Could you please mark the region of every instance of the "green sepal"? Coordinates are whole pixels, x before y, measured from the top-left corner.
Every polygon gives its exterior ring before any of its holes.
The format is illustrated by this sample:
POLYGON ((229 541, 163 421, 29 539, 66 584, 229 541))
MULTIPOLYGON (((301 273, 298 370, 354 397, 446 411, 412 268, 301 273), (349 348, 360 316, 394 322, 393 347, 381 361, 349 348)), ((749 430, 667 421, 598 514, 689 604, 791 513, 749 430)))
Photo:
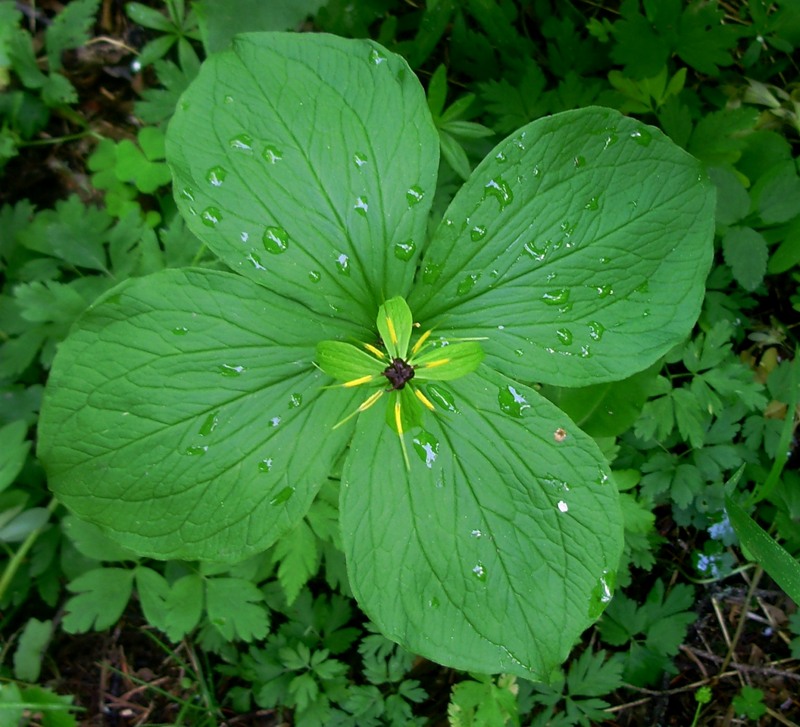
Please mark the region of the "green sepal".
POLYGON ((337 380, 342 381, 350 381, 367 376, 379 375, 386 366, 371 355, 352 344, 340 341, 322 341, 316 347, 316 363, 322 371, 337 380))
POLYGON ((445 381, 459 378, 477 369, 484 357, 484 353, 480 344, 475 341, 469 341, 436 348, 414 359, 415 371, 415 378, 422 380, 430 380, 445 381), (447 363, 429 368, 425 367, 445 359, 447 363))
POLYGON ((393 297, 380 306, 376 323, 385 347, 392 359, 397 358, 406 359, 413 326, 413 317, 409 306, 402 297, 393 297), (391 336, 393 330, 396 337, 391 336))

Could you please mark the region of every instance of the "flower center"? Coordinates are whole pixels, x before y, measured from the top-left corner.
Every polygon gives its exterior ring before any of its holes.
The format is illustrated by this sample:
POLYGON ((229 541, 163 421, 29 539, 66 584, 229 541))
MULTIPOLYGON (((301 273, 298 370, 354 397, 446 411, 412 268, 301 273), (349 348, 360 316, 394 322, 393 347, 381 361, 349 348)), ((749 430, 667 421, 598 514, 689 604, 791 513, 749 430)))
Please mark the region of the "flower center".
POLYGON ((392 390, 399 390, 404 388, 405 384, 413 378, 415 374, 414 367, 401 358, 394 358, 391 363, 382 373, 390 382, 392 390))

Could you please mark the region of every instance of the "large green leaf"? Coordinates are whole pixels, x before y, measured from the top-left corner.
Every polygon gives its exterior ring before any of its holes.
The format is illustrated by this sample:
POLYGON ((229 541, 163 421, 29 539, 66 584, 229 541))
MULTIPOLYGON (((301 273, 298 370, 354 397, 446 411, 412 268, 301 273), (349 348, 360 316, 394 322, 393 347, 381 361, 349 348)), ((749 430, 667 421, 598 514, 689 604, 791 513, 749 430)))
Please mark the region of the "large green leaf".
POLYGON ((438 168, 438 141, 421 86, 403 59, 370 42, 346 40, 332 36, 265 33, 238 36, 232 50, 210 57, 183 98, 167 132, 167 155, 174 172, 176 199, 191 229, 233 269, 321 314, 355 318, 370 325, 378 307, 386 298, 409 291, 423 241, 438 168))
POLYGON ((119 542, 138 553, 158 557, 227 560, 264 549, 304 515, 336 456, 342 451, 353 427, 331 431, 332 426, 358 403, 355 392, 323 390, 324 377, 313 365, 315 342, 342 330, 343 326, 312 318, 300 304, 275 297, 240 276, 219 272, 170 270, 120 284, 93 307, 59 350, 50 377, 39 424, 39 453, 56 496, 80 516, 100 525, 119 542))
POLYGON ((714 191, 697 162, 657 130, 609 109, 587 108, 538 119, 499 144, 476 169, 451 204, 425 253, 420 280, 409 299, 413 312, 426 326, 437 322, 442 335, 486 336, 487 363, 513 377, 571 387, 623 378, 650 365, 686 335, 698 316, 712 255, 714 191))
POLYGON ((341 524, 351 584, 361 606, 382 631, 411 650, 457 668, 487 672, 508 672, 543 680, 564 659, 580 633, 595 620, 610 597, 622 546, 622 521, 616 491, 597 446, 560 411, 538 393, 484 367, 450 386, 436 383, 426 392, 444 413, 426 416, 423 428, 408 434, 411 469, 404 468, 397 436, 382 424, 383 412, 371 410, 361 415, 346 465, 341 498, 341 524))

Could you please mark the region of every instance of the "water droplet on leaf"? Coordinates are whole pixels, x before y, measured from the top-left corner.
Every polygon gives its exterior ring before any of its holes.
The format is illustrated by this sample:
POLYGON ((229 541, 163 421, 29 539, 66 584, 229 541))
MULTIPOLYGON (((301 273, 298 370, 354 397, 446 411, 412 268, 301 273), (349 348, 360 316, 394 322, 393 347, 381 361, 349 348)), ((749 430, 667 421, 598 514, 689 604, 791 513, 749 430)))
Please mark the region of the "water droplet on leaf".
POLYGON ((356 152, 353 156, 353 160, 357 167, 361 167, 367 163, 367 159, 366 155, 361 152, 356 152))
POLYGON ((317 271, 309 271, 308 275, 309 279, 312 283, 316 283, 320 282, 321 278, 321 274, 317 271))
POLYGON ((253 143, 253 138, 248 134, 242 133, 232 137, 229 141, 229 146, 235 150, 247 153, 252 153, 253 143))
POLYGON ((606 329, 600 322, 596 321, 591 321, 587 324, 589 329, 589 335, 591 339, 597 341, 601 340, 602 336, 606 329))
POLYGON ((208 436, 217 427, 219 411, 217 411, 209 414, 204 421, 199 430, 199 434, 202 436, 208 436))
POLYGON ((522 412, 531 407, 524 396, 519 393, 512 385, 499 389, 498 401, 502 412, 518 418, 522 417, 522 412))
POLYGON ((395 257, 401 260, 406 261, 410 260, 413 256, 416 250, 416 246, 413 240, 408 240, 405 242, 397 242, 394 246, 394 251, 395 257))
POLYGON ((429 398, 433 403, 450 412, 454 413, 458 413, 453 395, 448 390, 437 384, 429 384, 427 387, 427 393, 429 398))
POLYGON ((470 235, 472 242, 477 242, 485 237, 487 231, 486 227, 482 226, 476 226, 471 229, 470 235))
POLYGON ((282 227, 266 227, 262 237, 262 241, 265 249, 272 254, 276 255, 286 252, 289 240, 288 233, 282 227))
POLYGON ((351 273, 350 270, 349 257, 345 254, 340 254, 336 260, 336 265, 338 273, 349 277, 351 273))
POLYGON ((216 227, 222 218, 222 215, 219 209, 215 207, 208 207, 202 212, 201 217, 203 224, 209 227, 216 227))
POLYGON ((470 274, 461 281, 458 286, 456 291, 458 295, 464 295, 470 291, 475 285, 480 277, 479 274, 470 274))
POLYGON ((271 471, 273 464, 273 458, 266 458, 258 463, 258 470, 263 473, 267 473, 271 471))
POLYGON ((182 336, 186 335, 188 332, 188 328, 184 326, 180 326, 173 329, 172 328, 172 333, 175 335, 182 336))
POLYGON ((186 448, 182 453, 189 456, 202 456, 208 451, 208 446, 191 446, 186 448))
POLYGON ((487 574, 485 567, 480 562, 472 568, 472 572, 478 580, 482 582, 486 580, 487 574))
POLYGON ((586 165, 586 159, 582 156, 578 155, 580 156, 576 156, 573 160, 573 163, 576 168, 578 168, 582 167, 586 165))
POLYGON ((406 196, 409 207, 414 206, 422 201, 424 197, 424 191, 420 187, 415 185, 408 189, 406 193, 406 196))
POLYGON ((283 158, 282 153, 277 147, 270 145, 264 147, 262 154, 264 160, 271 164, 275 164, 283 158))
POLYGON ((303 398, 301 393, 293 393, 290 397, 290 408, 296 408, 301 406, 303 398))
POLYGON ((573 334, 569 329, 565 328, 561 328, 556 330, 556 334, 560 342, 565 345, 570 345, 573 340, 573 334))
POLYGON ((368 208, 368 202, 366 198, 361 196, 356 199, 354 206, 355 211, 362 216, 365 217, 367 216, 368 208))
POLYGON ((238 366, 223 364, 219 368, 219 372, 223 375, 229 377, 235 377, 241 375, 246 369, 242 366, 238 366))
POLYGON ((207 172, 206 179, 213 187, 221 187, 226 178, 228 172, 223 168, 219 166, 215 166, 207 172))
POLYGON ((276 506, 282 504, 286 502, 292 497, 295 492, 295 488, 288 486, 282 489, 269 501, 271 506, 276 506))
POLYGON ((500 177, 496 177, 484 185, 483 200, 490 196, 498 200, 501 211, 513 201, 514 197, 513 192, 507 182, 500 177))
POLYGON ((547 292, 542 295, 542 300, 549 305, 563 305, 568 303, 570 291, 566 288, 556 290, 547 292))
POLYGON ((418 456, 430 470, 438 456, 439 450, 439 441, 435 436, 428 432, 423 430, 413 438, 412 442, 414 450, 418 456))

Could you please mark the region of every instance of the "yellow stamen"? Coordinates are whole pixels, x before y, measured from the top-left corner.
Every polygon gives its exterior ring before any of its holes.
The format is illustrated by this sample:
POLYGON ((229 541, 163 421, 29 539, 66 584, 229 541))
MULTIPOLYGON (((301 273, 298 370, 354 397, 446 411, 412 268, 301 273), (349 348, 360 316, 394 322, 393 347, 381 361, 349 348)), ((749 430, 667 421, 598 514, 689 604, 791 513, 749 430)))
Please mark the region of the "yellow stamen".
POLYGON ((369 408, 385 393, 384 390, 379 390, 370 396, 358 407, 357 412, 363 412, 369 408))
POLYGON ((394 412, 397 431, 400 439, 401 447, 407 471, 410 470, 410 464, 403 434, 401 411, 401 405, 399 397, 398 397, 395 402, 394 412))
POLYGON ((436 360, 422 365, 421 368, 433 368, 441 366, 449 363, 451 359, 447 358, 436 360))
POLYGON ((414 393, 417 397, 429 410, 434 411, 435 409, 434 405, 430 401, 419 389, 414 389, 414 393))
POLYGON ((424 343, 429 337, 431 334, 433 329, 430 329, 421 336, 412 349, 412 356, 416 354, 420 349, 424 343))
POLYGON ((394 411, 395 417, 395 421, 398 433, 402 438, 403 432, 401 416, 401 405, 399 396, 395 403, 394 411))
POLYGON ((360 413, 371 407, 385 392, 384 390, 379 390, 368 397, 357 409, 333 426, 332 429, 336 429, 341 426, 360 413))
POLYGON ((341 385, 346 388, 351 388, 368 382, 374 379, 374 375, 367 375, 344 383, 341 385))
POLYGON ((386 320, 392 344, 395 345, 398 343, 398 339, 393 322, 391 318, 387 316, 386 320))
POLYGON ((365 349, 380 359, 385 359, 385 354, 381 350, 374 346, 370 344, 363 344, 365 349))

